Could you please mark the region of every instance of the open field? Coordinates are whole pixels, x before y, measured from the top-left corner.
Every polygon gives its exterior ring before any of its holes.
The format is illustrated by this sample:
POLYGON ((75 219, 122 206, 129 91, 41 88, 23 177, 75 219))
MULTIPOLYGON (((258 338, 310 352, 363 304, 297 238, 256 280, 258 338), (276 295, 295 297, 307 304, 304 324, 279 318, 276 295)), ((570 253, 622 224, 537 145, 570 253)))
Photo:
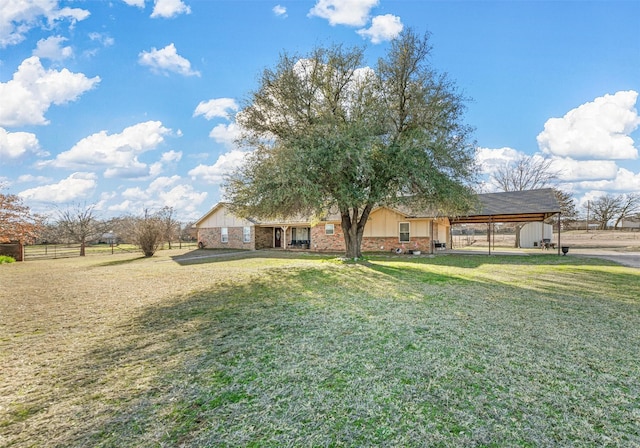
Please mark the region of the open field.
POLYGON ((0 446, 111 447, 202 446, 589 446, 640 447, 640 271, 601 260, 553 255, 525 256, 374 256, 360 264, 343 263, 327 256, 265 252, 183 261, 185 251, 173 250, 147 260, 131 253, 0 265, 0 446))
MULTIPOLYGON (((640 232, 624 231, 611 231, 591 230, 588 232, 584 230, 572 231, 565 231, 561 233, 561 244, 576 248, 598 248, 620 250, 631 250, 640 251, 640 232)), ((496 234, 494 237, 495 247, 513 247, 515 242, 515 234, 496 234)), ((474 235, 475 241, 472 246, 487 247, 488 244, 486 235, 474 235)), ((467 236, 454 236, 454 246, 463 246, 467 244, 467 236)), ((551 241, 556 243, 558 235, 555 232, 551 241)))
MULTIPOLYGON (((72 244, 45 244, 29 245, 25 246, 25 259, 29 261, 39 259, 51 259, 75 257, 80 256, 80 243, 74 243, 72 244)), ((86 256, 112 254, 134 254, 141 255, 142 251, 138 246, 131 244, 119 244, 115 245, 105 244, 88 244, 85 249, 86 256)), ((196 249, 198 245, 194 242, 182 243, 176 242, 173 246, 185 249, 196 249)), ((158 249, 163 250, 167 244, 164 244, 158 249)))

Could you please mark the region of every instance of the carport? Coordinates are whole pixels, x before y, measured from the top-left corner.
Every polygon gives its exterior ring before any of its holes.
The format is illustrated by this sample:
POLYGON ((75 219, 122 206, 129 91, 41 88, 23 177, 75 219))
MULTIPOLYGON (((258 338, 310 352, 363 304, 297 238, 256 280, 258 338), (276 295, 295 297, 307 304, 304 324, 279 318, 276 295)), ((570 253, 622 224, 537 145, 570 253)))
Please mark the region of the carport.
MULTIPOLYGON (((477 195, 477 204, 476 209, 465 216, 449 217, 451 224, 488 224, 489 254, 491 254, 492 238, 495 243, 495 235, 492 236, 492 223, 513 223, 542 222, 557 214, 560 218, 561 210, 553 189, 543 189, 509 192, 490 193, 477 195)), ((561 254, 561 232, 560 219, 558 219, 558 231, 557 246, 558 254, 561 254)))

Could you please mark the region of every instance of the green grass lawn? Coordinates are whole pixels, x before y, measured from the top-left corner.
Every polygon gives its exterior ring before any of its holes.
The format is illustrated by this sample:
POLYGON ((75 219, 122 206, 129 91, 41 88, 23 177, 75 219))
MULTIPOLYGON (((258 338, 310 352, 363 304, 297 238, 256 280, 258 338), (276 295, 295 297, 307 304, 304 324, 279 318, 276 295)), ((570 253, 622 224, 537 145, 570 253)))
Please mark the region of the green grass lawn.
POLYGON ((640 270, 618 266, 606 261, 549 255, 531 256, 498 256, 376 257, 357 264, 343 263, 327 257, 260 252, 233 259, 176 263, 168 254, 150 259, 95 257, 84 260, 57 260, 0 266, 1 298, 0 319, 0 446, 268 446, 496 446, 640 446, 640 270), (46 299, 26 277, 48 265, 47 284, 65 283, 62 289, 46 293, 46 299))

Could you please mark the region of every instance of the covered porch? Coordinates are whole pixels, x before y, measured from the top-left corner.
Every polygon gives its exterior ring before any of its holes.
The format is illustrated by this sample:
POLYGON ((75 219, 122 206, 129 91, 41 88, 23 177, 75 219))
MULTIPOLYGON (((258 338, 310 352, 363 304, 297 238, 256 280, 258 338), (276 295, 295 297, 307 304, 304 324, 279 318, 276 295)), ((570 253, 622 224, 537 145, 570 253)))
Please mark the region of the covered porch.
POLYGON ((256 228, 256 249, 266 249, 299 250, 308 250, 311 246, 311 229, 309 224, 303 223, 297 224, 276 224, 262 225, 256 228))

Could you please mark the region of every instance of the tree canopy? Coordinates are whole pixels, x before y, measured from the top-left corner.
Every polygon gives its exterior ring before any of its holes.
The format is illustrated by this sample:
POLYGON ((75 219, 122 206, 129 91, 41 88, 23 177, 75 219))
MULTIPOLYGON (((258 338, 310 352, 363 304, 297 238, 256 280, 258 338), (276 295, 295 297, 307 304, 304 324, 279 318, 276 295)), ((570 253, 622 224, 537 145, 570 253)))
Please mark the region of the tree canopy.
POLYGON ((557 178, 559 173, 553 170, 552 164, 552 160, 535 156, 527 156, 525 155, 496 169, 492 176, 494 181, 502 191, 523 191, 544 188, 557 178))
POLYGON ((359 257, 363 229, 374 206, 392 206, 400 203, 450 212, 465 212, 474 198, 469 184, 475 174, 475 146, 471 138, 471 128, 464 123, 465 99, 446 75, 436 72, 429 62, 431 49, 427 35, 421 37, 408 29, 392 42, 386 56, 379 60, 375 69, 364 66, 364 50, 360 48, 345 48, 339 45, 315 49, 304 57, 282 54, 275 68, 263 71, 260 84, 236 118, 243 131, 241 142, 250 149, 243 165, 227 177, 224 188, 234 211, 242 216, 281 218, 302 214, 319 217, 331 210, 339 211, 348 257, 359 257))
POLYGON ((634 193, 627 194, 613 195, 609 194, 600 196, 589 202, 588 205, 591 211, 594 221, 597 221, 599 230, 605 230, 611 221, 615 221, 614 228, 617 229, 620 224, 624 219, 628 219, 640 210, 640 194, 634 193))
POLYGON ((25 206, 22 200, 19 196, 11 194, 4 194, 0 192, 0 243, 14 241, 29 242, 35 239, 43 227, 42 218, 31 213, 29 207, 25 206))
POLYGON ((58 210, 58 226, 63 235, 68 239, 75 242, 80 243, 80 256, 85 256, 86 242, 92 238, 97 238, 105 229, 104 223, 97 218, 96 213, 96 204, 79 204, 70 205, 65 209, 58 210))

